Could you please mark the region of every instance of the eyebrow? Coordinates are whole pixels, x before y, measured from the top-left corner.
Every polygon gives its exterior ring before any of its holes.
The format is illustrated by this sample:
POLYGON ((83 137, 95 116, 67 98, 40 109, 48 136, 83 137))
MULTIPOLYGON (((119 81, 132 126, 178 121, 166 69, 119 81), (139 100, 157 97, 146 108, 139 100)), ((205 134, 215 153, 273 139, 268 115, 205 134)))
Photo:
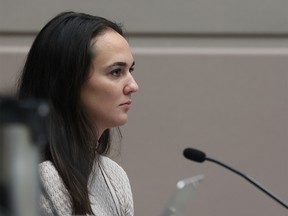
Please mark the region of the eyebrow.
MULTIPOLYGON (((125 62, 116 62, 108 66, 109 68, 117 66, 123 67, 127 67, 129 65, 125 62)), ((135 61, 134 60, 131 66, 132 68, 135 64, 135 61)))

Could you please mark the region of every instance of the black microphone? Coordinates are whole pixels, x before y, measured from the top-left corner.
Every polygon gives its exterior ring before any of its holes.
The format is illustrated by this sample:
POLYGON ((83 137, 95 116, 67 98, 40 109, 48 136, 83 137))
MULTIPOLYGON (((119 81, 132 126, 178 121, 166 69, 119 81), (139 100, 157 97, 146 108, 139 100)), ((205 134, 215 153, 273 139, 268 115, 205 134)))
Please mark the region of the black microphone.
POLYGON ((270 192, 262 186, 249 176, 244 174, 241 172, 219 161, 211 158, 207 157, 205 153, 201 151, 191 148, 186 148, 183 152, 184 157, 193 161, 201 163, 205 161, 205 160, 210 161, 222 166, 239 175, 251 183, 259 189, 265 193, 273 199, 283 206, 288 209, 288 203, 282 200, 272 193, 270 192))

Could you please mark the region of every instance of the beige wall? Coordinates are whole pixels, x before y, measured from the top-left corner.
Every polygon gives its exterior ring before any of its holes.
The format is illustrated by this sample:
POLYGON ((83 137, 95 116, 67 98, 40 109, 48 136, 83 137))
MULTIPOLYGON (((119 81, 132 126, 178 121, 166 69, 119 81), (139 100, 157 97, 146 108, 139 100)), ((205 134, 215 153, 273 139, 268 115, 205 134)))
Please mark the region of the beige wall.
POLYGON ((79 10, 95 14, 125 23, 130 32, 141 33, 191 33, 251 33, 267 33, 271 34, 288 33, 288 26, 287 22, 288 16, 287 12, 288 2, 285 0, 243 0, 239 1, 235 0, 155 0, 71 0, 12 0, 1 0, 0 12, 1 16, 0 23, 0 30, 21 31, 33 31, 37 30, 49 19, 57 13, 64 10, 79 10))
POLYGON ((9 1, 0 0, 0 93, 13 91, 17 74, 20 69, 35 34, 46 21, 61 10, 72 9, 93 13, 110 18, 123 21, 130 36, 129 41, 133 50, 136 62, 135 76, 140 86, 140 91, 134 97, 134 105, 130 113, 129 123, 123 127, 122 155, 115 158, 125 169, 130 177, 135 203, 135 216, 160 215, 173 192, 177 181, 193 175, 204 174, 206 179, 199 187, 187 211, 188 215, 206 216, 217 215, 230 216, 255 215, 268 216, 275 215, 283 216, 287 214, 286 210, 264 194, 239 177, 222 168, 210 163, 198 164, 185 160, 182 155, 183 149, 187 147, 199 148, 211 156, 228 163, 253 177, 282 198, 288 200, 288 75, 288 51, 287 0, 265 1, 226 1, 222 0, 204 1, 151 1, 144 5, 143 1, 71 1, 68 6, 66 1, 9 1))

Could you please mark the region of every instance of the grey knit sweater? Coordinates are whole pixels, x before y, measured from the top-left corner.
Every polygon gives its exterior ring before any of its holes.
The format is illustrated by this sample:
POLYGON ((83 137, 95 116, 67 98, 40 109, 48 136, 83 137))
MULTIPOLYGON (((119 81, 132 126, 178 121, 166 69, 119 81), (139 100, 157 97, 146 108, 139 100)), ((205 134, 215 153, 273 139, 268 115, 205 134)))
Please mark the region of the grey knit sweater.
MULTIPOLYGON (((91 176, 90 176, 88 188, 89 188, 91 205, 93 211, 96 216, 133 216, 134 212, 132 194, 128 177, 124 170, 116 163, 107 157, 100 156, 99 160, 96 161, 91 176)), ((40 207, 42 215, 71 215, 72 213, 71 202, 69 194, 64 185, 62 180, 54 166, 50 161, 45 161, 39 165, 40 171, 40 181, 47 193, 41 193, 40 200, 40 207)))

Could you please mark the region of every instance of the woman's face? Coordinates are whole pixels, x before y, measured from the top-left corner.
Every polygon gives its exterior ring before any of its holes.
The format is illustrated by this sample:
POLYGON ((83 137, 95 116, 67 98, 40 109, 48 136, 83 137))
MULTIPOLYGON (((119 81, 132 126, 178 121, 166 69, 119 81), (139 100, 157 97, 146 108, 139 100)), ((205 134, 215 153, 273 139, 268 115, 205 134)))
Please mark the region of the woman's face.
POLYGON ((81 103, 88 115, 92 120, 99 131, 100 135, 106 129, 119 126, 125 124, 128 119, 128 111, 132 105, 132 101, 131 97, 139 88, 131 73, 134 68, 134 60, 129 46, 126 40, 118 33, 112 30, 107 30, 102 34, 93 39, 91 43, 92 49, 95 54, 90 70, 90 74, 87 81, 82 85, 81 92, 81 103))

